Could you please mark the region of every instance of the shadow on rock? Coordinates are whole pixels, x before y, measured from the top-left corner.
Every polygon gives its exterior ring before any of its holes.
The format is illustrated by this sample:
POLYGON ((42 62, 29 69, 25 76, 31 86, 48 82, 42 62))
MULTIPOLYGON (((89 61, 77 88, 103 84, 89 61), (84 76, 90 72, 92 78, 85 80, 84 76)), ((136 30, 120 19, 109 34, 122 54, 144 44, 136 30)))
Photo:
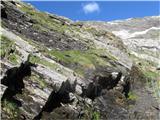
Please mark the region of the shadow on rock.
POLYGON ((74 84, 71 84, 68 79, 67 81, 63 82, 59 90, 57 91, 52 91, 52 92, 49 97, 46 103, 43 107, 41 111, 34 119, 35 120, 40 120, 42 117, 43 112, 47 112, 49 113, 51 112, 56 108, 61 106, 61 103, 65 104, 70 103, 71 103, 75 100, 73 99, 71 99, 69 93, 72 93, 70 92, 74 93, 75 91, 76 84, 77 84, 75 80, 74 84))
POLYGON ((7 100, 8 101, 13 102, 19 106, 21 106, 21 102, 13 97, 15 96, 15 95, 19 93, 20 94, 22 94, 22 90, 25 86, 24 87, 24 83, 23 81, 24 77, 29 76, 31 76, 31 66, 35 67, 35 64, 29 63, 31 62, 26 61, 25 63, 21 63, 20 67, 16 67, 12 68, 7 71, 6 70, 6 75, 4 77, 1 81, 1 85, 2 84, 4 85, 8 87, 7 88, 4 92, 3 97, 2 95, 1 101, 7 100))
POLYGON ((120 72, 118 73, 115 74, 117 75, 110 74, 106 76, 102 76, 98 75, 94 77, 93 82, 89 83, 88 87, 87 88, 84 86, 82 86, 82 91, 83 91, 81 95, 83 97, 87 97, 91 99, 92 101, 97 97, 101 96, 102 92, 103 89, 107 89, 108 90, 112 89, 117 85, 120 80, 122 76, 122 73, 120 72))

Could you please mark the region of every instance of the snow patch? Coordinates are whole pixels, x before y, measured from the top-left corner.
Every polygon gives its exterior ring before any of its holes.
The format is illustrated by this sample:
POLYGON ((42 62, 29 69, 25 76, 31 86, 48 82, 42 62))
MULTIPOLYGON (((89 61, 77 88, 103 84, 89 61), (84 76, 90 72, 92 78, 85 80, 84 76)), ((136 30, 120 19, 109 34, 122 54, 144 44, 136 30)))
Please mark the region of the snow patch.
POLYGON ((145 31, 131 33, 129 31, 122 29, 124 30, 118 31, 112 31, 112 33, 118 36, 123 39, 126 39, 138 36, 139 35, 143 35, 147 34, 148 31, 153 30, 160 30, 160 28, 158 27, 151 27, 151 28, 144 30, 145 31))

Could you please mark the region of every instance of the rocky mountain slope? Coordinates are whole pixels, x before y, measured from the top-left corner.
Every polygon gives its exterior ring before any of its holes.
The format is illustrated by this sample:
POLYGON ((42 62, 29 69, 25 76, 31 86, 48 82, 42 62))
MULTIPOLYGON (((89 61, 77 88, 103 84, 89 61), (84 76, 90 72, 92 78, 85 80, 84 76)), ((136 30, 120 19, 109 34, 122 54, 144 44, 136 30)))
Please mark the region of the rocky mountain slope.
POLYGON ((31 5, 21 2, 7 2, 1 1, 1 68, 1 108, 2 106, 1 117, 4 120, 30 120, 34 120, 81 119, 91 119, 95 120, 102 119, 158 119, 160 110, 159 102, 160 96, 160 87, 159 54, 159 43, 159 17, 148 17, 140 19, 133 19, 120 21, 106 22, 75 22, 63 17, 41 12, 37 10, 31 5))
POLYGON ((160 56, 160 37, 159 39, 160 31, 160 17, 158 16, 153 16, 151 17, 139 18, 123 20, 119 20, 111 22, 94 22, 90 23, 92 22, 87 23, 87 25, 91 25, 95 27, 96 28, 102 29, 107 31, 108 30, 112 32, 114 34, 122 39, 124 44, 130 49, 131 53, 140 58, 145 59, 149 61, 153 62, 158 65, 160 65, 160 60, 159 62, 160 56))

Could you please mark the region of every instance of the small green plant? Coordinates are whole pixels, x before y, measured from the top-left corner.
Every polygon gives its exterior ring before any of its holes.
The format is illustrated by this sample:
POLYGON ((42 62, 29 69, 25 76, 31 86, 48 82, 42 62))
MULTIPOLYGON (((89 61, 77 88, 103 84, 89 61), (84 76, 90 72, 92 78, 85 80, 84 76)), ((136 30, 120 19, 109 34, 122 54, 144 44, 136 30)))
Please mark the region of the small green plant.
POLYGON ((133 101, 137 100, 138 96, 134 93, 133 92, 129 92, 128 95, 128 100, 133 100, 133 101))
POLYGON ((95 111, 94 113, 93 111, 93 116, 92 114, 93 120, 100 120, 100 113, 95 111))
POLYGON ((15 54, 11 54, 11 56, 10 54, 8 58, 9 60, 9 61, 15 64, 19 63, 17 61, 17 56, 15 54))

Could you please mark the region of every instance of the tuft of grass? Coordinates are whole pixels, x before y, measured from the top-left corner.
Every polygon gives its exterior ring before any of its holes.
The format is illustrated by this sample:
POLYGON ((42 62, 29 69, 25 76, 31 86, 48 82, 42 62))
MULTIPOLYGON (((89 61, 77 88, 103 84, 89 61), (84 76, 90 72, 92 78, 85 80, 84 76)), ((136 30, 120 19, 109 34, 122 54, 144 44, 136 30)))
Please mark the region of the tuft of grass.
POLYGON ((41 64, 50 68, 56 69, 56 65, 45 60, 44 60, 37 56, 32 56, 31 54, 30 61, 30 62, 35 63, 41 64))
POLYGON ((80 119, 84 120, 82 119, 87 120, 100 120, 100 112, 97 111, 93 108, 94 107, 87 104, 86 104, 82 107, 84 107, 84 116, 80 119))
POLYGON ((135 93, 131 92, 129 92, 128 95, 128 100, 133 100, 134 101, 138 99, 138 97, 135 93))
POLYGON ((158 79, 152 80, 154 79, 148 79, 146 84, 147 84, 148 89, 149 88, 153 88, 151 89, 153 93, 153 94, 158 100, 160 103, 160 80, 158 79))
POLYGON ((155 96, 158 98, 158 99, 160 103, 160 80, 159 80, 156 82, 155 83, 153 87, 155 88, 154 91, 155 96))
POLYGON ((18 106, 14 103, 10 102, 6 100, 2 102, 2 108, 5 112, 5 113, 9 115, 10 119, 15 120, 17 120, 19 117, 19 110, 18 106))
POLYGON ((10 56, 9 54, 8 60, 14 64, 15 64, 19 63, 16 61, 18 60, 16 55, 15 54, 11 54, 10 56))
POLYGON ((0 50, 0 54, 1 58, 7 58, 10 62, 14 64, 18 64, 18 59, 19 61, 20 56, 18 52, 19 51, 16 51, 15 47, 15 43, 8 38, 2 35, 0 41, 1 39, 0 43, 1 42, 0 50))
POLYGON ((93 116, 92 114, 93 120, 100 120, 100 113, 98 112, 93 112, 93 116))
POLYGON ((40 86, 42 88, 46 88, 48 84, 46 83, 42 77, 36 74, 32 74, 30 79, 35 82, 37 82, 40 86))
POLYGON ((6 37, 2 35, 0 37, 0 44, 1 42, 0 50, 0 54, 1 58, 5 58, 3 57, 8 56, 9 51, 12 49, 13 49, 14 45, 14 42, 9 39, 6 37))

